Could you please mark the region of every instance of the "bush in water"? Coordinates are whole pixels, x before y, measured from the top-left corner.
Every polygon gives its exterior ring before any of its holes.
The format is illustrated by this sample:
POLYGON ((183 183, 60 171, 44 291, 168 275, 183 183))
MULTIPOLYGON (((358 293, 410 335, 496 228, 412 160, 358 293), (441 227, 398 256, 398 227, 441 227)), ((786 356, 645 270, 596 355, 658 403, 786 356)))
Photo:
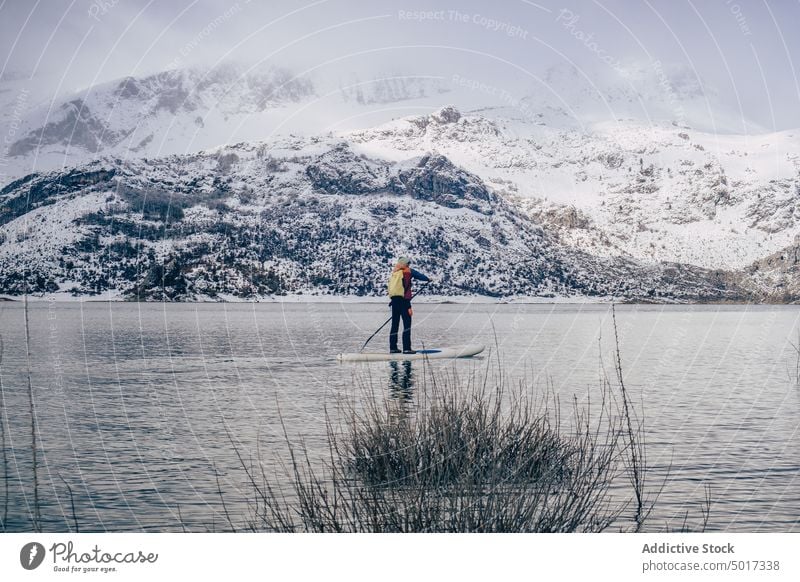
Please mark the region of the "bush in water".
POLYGON ((416 406, 367 387, 356 401, 340 404, 335 423, 328 415, 327 430, 329 453, 326 460, 312 460, 306 445, 294 445, 288 435, 290 492, 280 489, 277 482, 242 462, 255 493, 251 513, 243 526, 228 518, 231 529, 288 532, 600 532, 610 528, 639 532, 658 497, 646 491, 646 471, 641 424, 631 417, 630 403, 611 393, 611 381, 603 380, 599 401, 573 405, 574 413, 568 423, 561 421, 558 400, 548 396, 535 400, 524 385, 510 392, 504 388, 502 376, 490 385, 486 376, 473 372, 467 379, 427 369, 417 387, 416 406))

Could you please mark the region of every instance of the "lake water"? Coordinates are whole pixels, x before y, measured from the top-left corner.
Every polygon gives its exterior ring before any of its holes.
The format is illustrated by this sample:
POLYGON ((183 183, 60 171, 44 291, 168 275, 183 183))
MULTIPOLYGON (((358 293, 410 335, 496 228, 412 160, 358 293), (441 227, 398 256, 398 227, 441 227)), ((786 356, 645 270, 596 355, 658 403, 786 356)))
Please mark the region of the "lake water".
MULTIPOLYGON (((38 434, 39 497, 44 530, 66 531, 73 526, 68 483, 81 531, 203 531, 225 527, 219 492, 224 491, 228 510, 236 519, 247 514, 248 485, 233 443, 247 460, 264 459, 266 471, 278 475, 284 440, 281 418, 291 439, 303 437, 311 452, 325 450, 325 411, 343 397, 357 398, 365 384, 377 388, 384 398, 409 397, 413 403, 423 364, 394 368, 389 364, 341 365, 333 358, 339 351, 355 351, 389 314, 383 303, 202 304, 70 303, 41 301, 30 304, 31 374, 38 434)), ((709 531, 800 531, 800 389, 795 381, 800 308, 791 306, 620 306, 616 309, 622 362, 631 396, 643 414, 652 479, 657 481, 669 472, 652 527, 676 526, 687 512, 697 517, 708 485, 712 500, 709 531)), ((581 402, 598 390, 602 366, 612 375, 614 343, 609 305, 424 304, 415 303, 415 346, 484 343, 499 355, 503 372, 511 381, 523 378, 536 390, 550 388, 569 403, 574 394, 581 402)), ((28 397, 22 303, 4 302, 0 304, 2 408, 5 448, 0 479, 0 504, 7 497, 7 530, 30 531, 33 502, 30 405, 28 397)), ((435 366, 468 374, 490 362, 485 356, 472 360, 438 362, 435 366)), ((369 347, 384 350, 386 330, 369 347)))

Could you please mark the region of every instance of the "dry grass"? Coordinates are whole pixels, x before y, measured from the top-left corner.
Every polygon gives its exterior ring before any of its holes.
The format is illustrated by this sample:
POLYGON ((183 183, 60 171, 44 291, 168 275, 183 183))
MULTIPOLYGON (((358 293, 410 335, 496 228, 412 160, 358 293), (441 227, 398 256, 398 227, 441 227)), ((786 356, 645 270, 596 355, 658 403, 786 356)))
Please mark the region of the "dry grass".
MULTIPOLYGON (((524 384, 508 390, 502 376, 502 365, 491 375, 489 362, 481 373, 475 370, 466 378, 427 367, 416 387, 416 406, 390 397, 367 382, 353 401, 337 403, 335 414, 327 413, 327 458, 314 460, 303 442, 295 443, 283 429, 290 462, 282 482, 290 481, 290 489, 280 488, 280 478, 240 459, 254 491, 249 514, 237 524, 228 515, 229 529, 287 532, 597 532, 609 530, 639 531, 658 496, 645 490, 647 466, 640 424, 633 417, 627 392, 612 394, 610 381, 602 381, 598 402, 573 403, 569 422, 562 422, 558 400, 548 391, 536 401, 524 384), (628 474, 631 486, 621 496, 620 485, 628 474)), ((617 360, 619 379, 623 370, 617 360)))
POLYGON ((797 338, 795 342, 789 342, 793 349, 795 353, 795 360, 793 365, 793 369, 790 369, 789 374, 790 378, 794 383, 796 387, 800 388, 800 329, 797 333, 797 338))
POLYGON ((27 391, 29 399, 29 409, 31 420, 31 437, 32 467, 33 507, 32 524, 34 532, 41 532, 41 508, 39 496, 38 465, 38 451, 37 436, 36 413, 31 374, 31 356, 29 314, 27 291, 24 297, 25 348, 27 391))
MULTIPOLYGON (((0 374, 0 448, 2 448, 3 464, 3 474, 4 492, 2 518, 0 525, 0 531, 7 532, 9 501, 9 466, 6 445, 5 410, 5 393, 2 389, 2 378, 0 374)), ((2 336, 0 334, 0 370, 2 370, 4 347, 2 336)))

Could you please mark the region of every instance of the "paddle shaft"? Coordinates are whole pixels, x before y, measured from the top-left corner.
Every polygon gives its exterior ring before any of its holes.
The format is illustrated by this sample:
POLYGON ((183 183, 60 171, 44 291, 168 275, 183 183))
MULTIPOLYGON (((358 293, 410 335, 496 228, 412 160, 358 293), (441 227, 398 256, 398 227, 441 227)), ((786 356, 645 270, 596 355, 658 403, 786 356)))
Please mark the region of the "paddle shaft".
MULTIPOLYGON (((363 350, 372 339, 393 319, 390 317, 368 338, 362 347, 359 351, 363 353, 363 350)), ((412 299, 426 287, 429 282, 430 281, 426 281, 425 283, 421 285, 419 289, 414 293, 409 301, 412 299)))

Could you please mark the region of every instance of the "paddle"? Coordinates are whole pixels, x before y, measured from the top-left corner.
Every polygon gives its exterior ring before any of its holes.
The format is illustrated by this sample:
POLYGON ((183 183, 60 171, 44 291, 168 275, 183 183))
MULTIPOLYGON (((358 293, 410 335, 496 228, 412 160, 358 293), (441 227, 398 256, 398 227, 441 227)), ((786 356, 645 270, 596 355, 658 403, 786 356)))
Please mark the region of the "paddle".
MULTIPOLYGON (((363 352, 363 350, 372 339, 393 319, 390 317, 368 338, 362 347, 358 352, 363 352)), ((420 287, 412 296, 411 299, 412 299, 426 287, 430 281, 425 281, 420 287)))

